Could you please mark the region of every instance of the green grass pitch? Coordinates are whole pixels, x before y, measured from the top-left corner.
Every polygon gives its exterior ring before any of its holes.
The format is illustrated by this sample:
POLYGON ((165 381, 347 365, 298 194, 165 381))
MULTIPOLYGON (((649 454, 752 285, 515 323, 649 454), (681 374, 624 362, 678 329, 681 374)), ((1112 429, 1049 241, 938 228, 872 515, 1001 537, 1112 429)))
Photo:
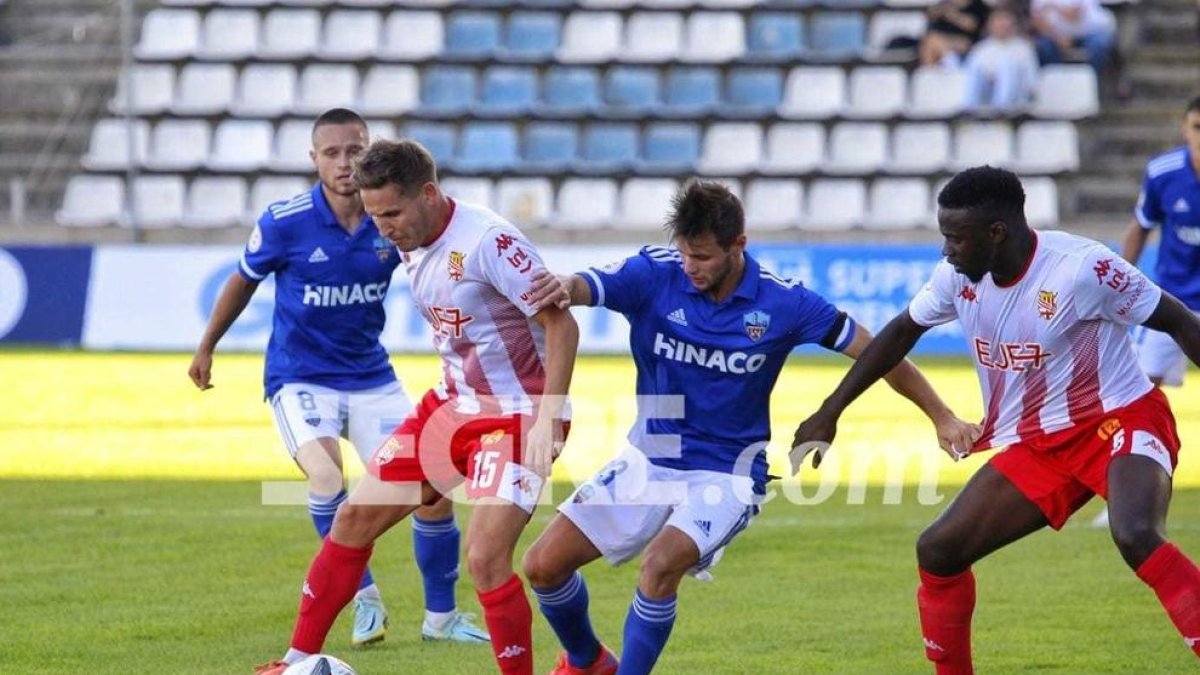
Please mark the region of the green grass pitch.
MULTIPOLYGON (((263 482, 297 479, 260 401, 260 357, 218 355, 212 392, 197 393, 185 378, 189 356, 0 352, 0 647, 0 673, 250 673, 251 664, 279 656, 291 631, 301 578, 317 545, 303 505, 263 505, 263 482)), ((844 418, 831 465, 784 484, 816 505, 775 498, 716 568, 714 582, 685 581, 675 631, 656 673, 926 673, 915 611, 914 539, 983 459, 953 464, 936 453, 930 426, 912 407, 882 386, 874 389, 844 418), (913 483, 924 475, 940 481, 922 489, 913 483)), ((1105 532, 1086 527, 1099 505, 1090 505, 1061 533, 1042 532, 976 565, 979 593, 974 632, 977 669, 986 673, 1193 673, 1196 665, 1151 593, 1125 568, 1105 532)), ((388 640, 376 649, 350 650, 347 616, 334 628, 327 650, 346 659, 362 673, 493 673, 487 648, 422 643, 419 638, 420 594, 405 523, 381 539, 373 565, 394 621, 388 640)), ((618 448, 632 414, 632 368, 625 358, 584 358, 576 372, 573 434, 556 472, 556 500, 618 448)), ((1188 456, 1200 436, 1200 379, 1194 371, 1186 388, 1170 391, 1185 444, 1170 521, 1171 537, 1194 558, 1200 555, 1200 462, 1188 456)), ((777 474, 785 468, 784 447, 796 423, 831 390, 846 366, 841 360, 800 360, 785 369, 772 404, 776 436, 770 454, 777 474)), ((622 621, 637 577, 636 564, 614 569, 599 563, 587 570, 595 625, 603 640, 619 651, 622 621)), ((963 362, 920 363, 943 395, 968 419, 980 415, 974 374, 963 362)), ((435 380, 437 364, 430 358, 398 357, 394 362, 415 398, 435 380)), ((548 671, 558 648, 548 628, 535 612, 535 646, 539 673, 548 671)), ((525 545, 543 528, 552 509, 542 508, 527 531, 525 545)), ((458 587, 461 607, 479 611, 466 579, 458 587)))

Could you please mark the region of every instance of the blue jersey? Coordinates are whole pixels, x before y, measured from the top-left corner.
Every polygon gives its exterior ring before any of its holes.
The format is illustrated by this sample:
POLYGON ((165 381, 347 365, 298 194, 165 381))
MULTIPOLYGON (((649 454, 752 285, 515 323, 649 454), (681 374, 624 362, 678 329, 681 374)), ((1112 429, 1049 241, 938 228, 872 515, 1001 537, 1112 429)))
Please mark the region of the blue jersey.
POLYGON ((1177 297, 1193 310, 1200 310, 1200 182, 1193 168, 1187 145, 1154 158, 1148 164, 1143 186, 1134 214, 1143 228, 1162 228, 1155 276, 1159 286, 1177 297))
POLYGON ((275 273, 275 303, 273 327, 266 354, 264 378, 265 394, 269 399, 283 384, 295 382, 311 383, 339 390, 359 390, 383 385, 397 379, 379 339, 386 320, 384 301, 393 272, 401 261, 395 247, 380 235, 373 221, 366 216, 353 233, 347 233, 334 216, 318 184, 310 191, 271 205, 260 218, 246 246, 238 269, 245 279, 256 282, 275 273))
POLYGON ((643 451, 654 464, 682 470, 707 470, 751 476, 760 486, 766 479, 765 447, 769 438, 769 397, 788 355, 798 344, 817 343, 840 352, 848 346, 854 334, 854 323, 823 298, 797 282, 778 278, 746 254, 743 278, 730 296, 718 304, 696 289, 684 273, 678 252, 659 247, 645 247, 635 256, 603 268, 592 268, 581 273, 591 289, 593 303, 624 314, 631 326, 630 344, 637 371, 636 393, 641 397, 654 396, 683 397, 672 400, 638 398, 638 418, 628 436, 630 443, 643 451))

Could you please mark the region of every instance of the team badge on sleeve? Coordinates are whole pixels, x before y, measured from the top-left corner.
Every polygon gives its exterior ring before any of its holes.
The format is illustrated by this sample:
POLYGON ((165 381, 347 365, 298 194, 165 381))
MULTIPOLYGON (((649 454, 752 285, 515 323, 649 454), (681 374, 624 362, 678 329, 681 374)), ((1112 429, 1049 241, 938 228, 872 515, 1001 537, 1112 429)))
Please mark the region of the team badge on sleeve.
POLYGON ((753 340, 758 341, 763 336, 769 327, 771 318, 769 314, 760 310, 756 310, 751 312, 744 314, 743 320, 745 333, 753 340))
POLYGON ((261 249, 262 243, 262 235, 260 226, 256 225, 251 233, 247 244, 247 248, 250 253, 256 253, 261 249))
POLYGON ((1040 317, 1047 320, 1053 318, 1057 311, 1057 306, 1056 302, 1057 296, 1057 292, 1044 290, 1039 290, 1037 297, 1038 312, 1040 317))

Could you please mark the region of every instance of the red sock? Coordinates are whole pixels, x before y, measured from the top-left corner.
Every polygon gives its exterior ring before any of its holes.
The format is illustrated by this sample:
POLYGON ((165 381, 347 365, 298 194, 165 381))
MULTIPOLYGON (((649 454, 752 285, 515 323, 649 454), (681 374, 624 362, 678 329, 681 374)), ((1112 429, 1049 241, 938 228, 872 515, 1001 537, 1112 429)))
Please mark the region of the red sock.
POLYGON ((970 635, 971 621, 975 603, 975 581, 970 569, 951 577, 939 577, 919 568, 921 584, 917 594, 920 619, 927 658, 935 664, 937 675, 971 675, 973 671, 971 656, 970 635))
POLYGON ((338 615, 355 595, 372 552, 372 546, 360 549, 343 546, 326 537, 321 548, 311 564, 303 587, 299 610, 299 614, 292 638, 291 647, 297 650, 312 654, 320 653, 327 635, 338 615))
POLYGON ((521 581, 515 574, 502 585, 492 590, 478 593, 478 598, 483 610, 484 619, 490 633, 495 657, 501 673, 521 675, 533 675, 532 634, 532 612, 521 581))
POLYGON ((1200 572, 1192 561, 1170 542, 1159 546, 1136 570, 1137 576, 1153 589, 1172 621, 1183 636, 1187 646, 1200 657, 1200 572))

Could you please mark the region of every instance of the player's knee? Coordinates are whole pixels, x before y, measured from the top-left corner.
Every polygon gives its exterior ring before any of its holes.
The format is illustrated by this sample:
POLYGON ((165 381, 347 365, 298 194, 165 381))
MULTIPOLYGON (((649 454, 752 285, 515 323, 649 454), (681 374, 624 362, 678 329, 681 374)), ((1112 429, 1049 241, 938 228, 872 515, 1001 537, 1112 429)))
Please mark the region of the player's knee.
POLYGON ((1112 537, 1122 557, 1130 567, 1136 569, 1160 546, 1165 542, 1165 537, 1151 518, 1126 518, 1112 519, 1110 513, 1110 524, 1112 537))
POLYGON ((645 552, 641 572, 641 586, 652 592, 654 597, 663 597, 674 592, 688 567, 683 561, 662 550, 651 548, 645 552))
POLYGON ((308 488, 311 493, 319 495, 337 495, 344 487, 344 482, 341 470, 334 463, 330 463, 307 468, 307 476, 308 488))
POLYGON ((531 586, 535 588, 554 588, 562 584, 565 580, 549 555, 545 552, 543 548, 535 545, 526 551, 522 559, 522 571, 531 586))
POLYGON ((929 527, 917 539, 916 550, 919 566, 924 570, 934 574, 947 576, 961 572, 971 561, 964 561, 961 552, 961 547, 956 545, 944 531, 935 527, 929 527))
POLYGON ((512 551, 493 542, 468 542, 466 553, 467 569, 478 589, 488 589, 497 587, 509 578, 512 574, 512 551))

